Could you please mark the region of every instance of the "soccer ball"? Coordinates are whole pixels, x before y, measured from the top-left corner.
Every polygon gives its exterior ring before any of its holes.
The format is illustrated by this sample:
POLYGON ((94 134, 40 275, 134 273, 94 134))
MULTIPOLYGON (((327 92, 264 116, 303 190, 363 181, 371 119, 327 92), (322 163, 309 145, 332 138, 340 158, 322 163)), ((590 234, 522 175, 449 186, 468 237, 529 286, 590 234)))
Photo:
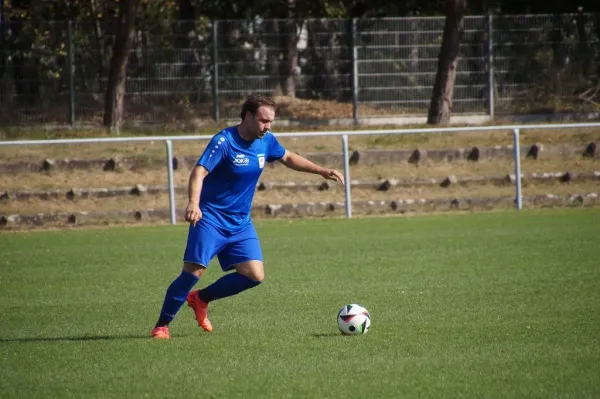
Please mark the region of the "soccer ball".
POLYGON ((371 323, 369 312, 363 307, 357 304, 348 304, 339 311, 337 318, 339 330, 346 335, 359 335, 367 333, 371 323))

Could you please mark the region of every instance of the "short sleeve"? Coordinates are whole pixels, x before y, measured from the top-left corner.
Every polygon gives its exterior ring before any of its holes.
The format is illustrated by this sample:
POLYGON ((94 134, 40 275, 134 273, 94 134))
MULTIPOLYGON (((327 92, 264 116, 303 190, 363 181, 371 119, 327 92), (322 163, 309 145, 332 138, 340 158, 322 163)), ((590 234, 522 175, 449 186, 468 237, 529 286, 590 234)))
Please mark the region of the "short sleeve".
POLYGON ((286 149, 281 145, 273 134, 269 134, 268 137, 269 137, 268 150, 267 162, 272 162, 276 161, 280 159, 284 156, 286 149))
POLYGON ((197 165, 200 165, 204 167, 210 172, 226 157, 228 146, 228 144, 223 134, 216 134, 210 141, 199 160, 198 159, 197 165))

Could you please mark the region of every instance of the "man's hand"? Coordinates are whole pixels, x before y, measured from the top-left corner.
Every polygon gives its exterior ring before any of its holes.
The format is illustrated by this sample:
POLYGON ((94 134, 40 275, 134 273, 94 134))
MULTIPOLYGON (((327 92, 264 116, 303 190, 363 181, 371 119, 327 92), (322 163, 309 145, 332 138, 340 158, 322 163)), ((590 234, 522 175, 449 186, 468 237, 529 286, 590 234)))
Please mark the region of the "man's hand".
POLYGON ((343 174, 336 170, 324 168, 299 155, 289 151, 285 151, 284 156, 279 160, 286 166, 294 170, 311 173, 318 174, 324 177, 325 179, 337 181, 344 185, 344 179, 343 174))
POLYGON ((192 202, 190 201, 187 206, 186 208, 185 215, 185 220, 195 227, 195 225, 202 217, 202 213, 199 207, 199 203, 192 202))
POLYGON ((341 183, 343 185, 345 184, 344 179, 342 173, 336 170, 332 169, 325 169, 320 173, 325 179, 337 181, 341 183))

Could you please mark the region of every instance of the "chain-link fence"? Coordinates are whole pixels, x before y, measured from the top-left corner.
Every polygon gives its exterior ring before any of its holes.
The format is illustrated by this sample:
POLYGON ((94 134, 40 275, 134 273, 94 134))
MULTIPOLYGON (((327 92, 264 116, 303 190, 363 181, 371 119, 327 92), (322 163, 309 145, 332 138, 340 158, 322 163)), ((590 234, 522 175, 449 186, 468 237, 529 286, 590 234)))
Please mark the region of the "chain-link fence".
POLYGON ((600 98, 597 94, 597 89, 600 84, 600 14, 582 14, 571 15, 498 16, 493 18, 494 91, 498 110, 505 112, 559 111, 568 112, 575 111, 598 110, 600 98))
MULTIPOLYGON (((138 26, 128 63, 124 121, 134 124, 190 122, 239 118, 239 105, 248 93, 257 92, 278 96, 278 118, 313 119, 421 115, 427 112, 436 73, 444 23, 444 17, 345 20, 317 19, 303 21, 269 20, 178 21, 173 24, 138 26)), ((598 108, 600 77, 600 14, 576 14, 500 16, 470 16, 465 18, 453 100, 453 113, 503 114, 510 113, 593 111, 598 108)), ((49 22, 33 27, 23 23, 2 24, 0 54, 0 125, 36 124, 100 125, 102 117, 105 91, 114 37, 112 25, 96 22, 49 22)))
MULTIPOLYGON (((422 114, 427 112, 435 80, 444 24, 444 18, 412 18, 408 19, 390 19, 366 21, 358 27, 358 58, 359 108, 361 116, 372 116, 380 114, 422 114)), ((456 76, 454 91, 453 112, 486 113, 487 88, 485 46, 485 19, 481 17, 465 17, 463 25, 464 29, 460 51, 461 55, 456 76)))

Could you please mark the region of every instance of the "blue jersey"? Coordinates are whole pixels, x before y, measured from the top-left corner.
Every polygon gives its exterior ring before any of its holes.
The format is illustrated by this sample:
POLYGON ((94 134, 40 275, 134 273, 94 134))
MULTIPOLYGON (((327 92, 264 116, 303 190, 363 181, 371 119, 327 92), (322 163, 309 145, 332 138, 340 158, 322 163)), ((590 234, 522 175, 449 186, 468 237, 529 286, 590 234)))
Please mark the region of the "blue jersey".
POLYGON ((200 201, 200 208, 203 214, 203 219, 217 227, 232 231, 240 230, 250 222, 250 212, 257 182, 267 162, 273 162, 283 157, 285 150, 270 131, 263 138, 247 141, 241 138, 235 126, 224 129, 213 137, 197 163, 209 171, 203 182, 200 201))

